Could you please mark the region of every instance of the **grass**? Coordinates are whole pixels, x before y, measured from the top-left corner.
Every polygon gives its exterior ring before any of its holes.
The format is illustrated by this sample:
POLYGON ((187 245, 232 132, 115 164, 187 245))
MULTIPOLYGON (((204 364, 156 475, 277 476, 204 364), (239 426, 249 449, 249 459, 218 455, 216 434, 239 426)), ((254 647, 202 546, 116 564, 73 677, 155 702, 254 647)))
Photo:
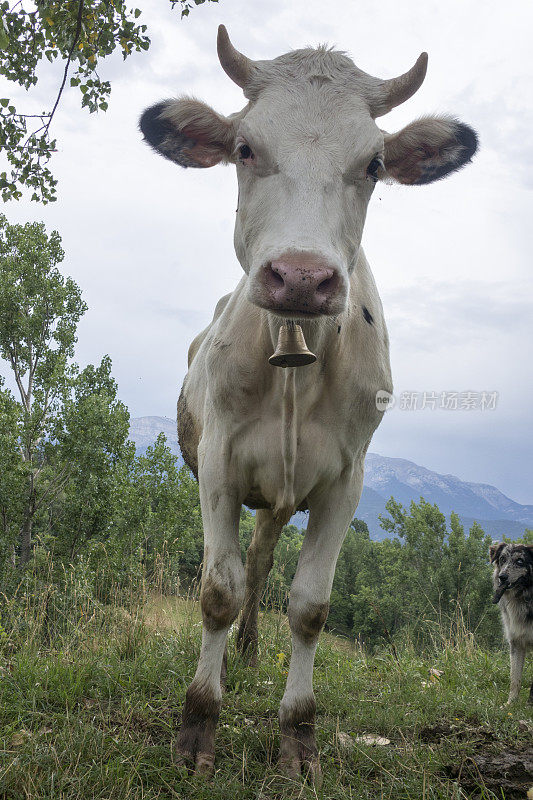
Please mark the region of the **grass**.
POLYGON ((281 778, 275 770, 279 740, 277 710, 283 691, 290 654, 290 634, 283 614, 262 615, 259 667, 250 669, 235 652, 231 636, 227 686, 217 737, 216 775, 210 782, 190 775, 173 764, 171 755, 186 687, 194 674, 200 639, 200 616, 195 602, 154 596, 142 608, 130 613, 117 607, 94 607, 78 614, 65 634, 43 637, 43 619, 34 619, 17 633, 0 635, 0 799, 5 800, 153 800, 167 798, 202 800, 302 798, 428 800, 525 798, 528 787, 533 786, 532 715, 524 688, 519 705, 509 710, 499 709, 508 689, 508 654, 503 650, 492 654, 478 648, 467 638, 455 647, 443 640, 432 656, 421 656, 407 643, 369 657, 354 645, 326 633, 321 639, 317 653, 315 673, 318 736, 324 780, 321 790, 281 778), (386 745, 367 745, 356 737, 373 733, 391 741, 386 745))

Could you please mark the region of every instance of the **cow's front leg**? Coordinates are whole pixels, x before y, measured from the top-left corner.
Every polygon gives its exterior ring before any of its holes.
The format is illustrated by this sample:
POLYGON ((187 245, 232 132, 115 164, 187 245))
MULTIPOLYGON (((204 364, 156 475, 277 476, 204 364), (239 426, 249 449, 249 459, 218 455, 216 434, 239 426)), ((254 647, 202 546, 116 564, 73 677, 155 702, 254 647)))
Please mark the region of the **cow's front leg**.
POLYGON ((180 731, 176 749, 177 760, 192 762, 197 773, 210 774, 214 771, 214 754, 215 730, 219 715, 222 695, 221 686, 221 674, 228 630, 237 616, 243 601, 244 589, 244 570, 241 559, 238 536, 238 528, 240 504, 235 493, 220 485, 220 476, 227 474, 226 470, 219 468, 214 476, 212 469, 200 473, 200 493, 204 532, 204 560, 200 598, 203 625, 201 651, 195 676, 187 690, 180 731))
POLYGON ((290 593, 288 613, 292 637, 292 653, 285 692, 281 702, 279 715, 281 732, 280 767, 283 773, 292 778, 308 773, 315 783, 320 781, 320 769, 315 734, 315 715, 316 705, 312 683, 314 659, 320 633, 328 615, 330 596, 337 558, 349 524, 353 516, 360 494, 360 488, 344 485, 335 487, 310 504, 310 519, 290 593))

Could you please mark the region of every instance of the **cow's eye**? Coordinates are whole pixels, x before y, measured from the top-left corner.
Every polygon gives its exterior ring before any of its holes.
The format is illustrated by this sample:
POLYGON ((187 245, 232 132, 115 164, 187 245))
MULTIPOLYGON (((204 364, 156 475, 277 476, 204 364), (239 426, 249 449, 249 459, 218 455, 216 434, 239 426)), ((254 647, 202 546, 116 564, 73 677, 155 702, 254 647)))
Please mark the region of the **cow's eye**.
POLYGON ((246 144, 241 144, 238 149, 239 155, 239 160, 243 161, 254 158, 253 152, 250 147, 246 144))
POLYGON ((378 181, 378 172, 382 169, 384 169, 384 163, 381 157, 375 156, 367 167, 367 176, 374 181, 378 181))

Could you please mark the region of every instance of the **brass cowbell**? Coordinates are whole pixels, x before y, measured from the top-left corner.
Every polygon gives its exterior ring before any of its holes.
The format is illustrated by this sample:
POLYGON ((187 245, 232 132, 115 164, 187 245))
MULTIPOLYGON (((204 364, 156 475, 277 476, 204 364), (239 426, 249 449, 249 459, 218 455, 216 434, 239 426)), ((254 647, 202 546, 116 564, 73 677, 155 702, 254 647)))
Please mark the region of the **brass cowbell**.
POLYGON ((315 355, 308 350, 301 326, 296 323, 293 320, 289 320, 280 327, 276 350, 268 360, 271 365, 285 368, 302 366, 310 364, 317 360, 315 355))

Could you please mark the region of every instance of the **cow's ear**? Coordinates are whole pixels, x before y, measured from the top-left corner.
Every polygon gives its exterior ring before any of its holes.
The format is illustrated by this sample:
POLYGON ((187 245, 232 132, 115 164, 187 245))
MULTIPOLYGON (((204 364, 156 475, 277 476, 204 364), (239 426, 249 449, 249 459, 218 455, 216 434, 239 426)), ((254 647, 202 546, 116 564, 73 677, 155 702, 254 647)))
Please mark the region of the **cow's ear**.
POLYGON ((489 557, 491 563, 497 562, 502 551, 505 546, 505 542, 498 542, 492 544, 489 549, 489 557))
POLYGON ((232 122, 203 103, 192 98, 163 101, 145 110, 140 119, 139 125, 146 142, 160 154, 183 167, 191 167, 204 168, 213 166, 222 161, 228 161, 232 153, 234 136, 232 122))
POLYGON ((470 162, 478 147, 478 138, 476 132, 470 127, 450 117, 440 117, 434 116, 422 118, 411 123, 395 134, 385 134, 385 155, 384 160, 386 172, 389 177, 402 184, 419 185, 430 183, 440 179, 470 162))

